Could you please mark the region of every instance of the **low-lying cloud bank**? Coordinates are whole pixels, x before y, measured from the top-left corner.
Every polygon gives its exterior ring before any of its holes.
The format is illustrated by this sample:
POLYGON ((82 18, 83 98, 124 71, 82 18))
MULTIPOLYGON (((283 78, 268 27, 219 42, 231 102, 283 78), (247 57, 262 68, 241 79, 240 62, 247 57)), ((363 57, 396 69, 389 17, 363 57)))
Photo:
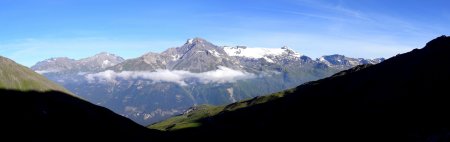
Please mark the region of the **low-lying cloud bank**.
POLYGON ((118 79, 126 79, 124 80, 133 79, 144 79, 151 80, 155 82, 169 82, 176 83, 183 86, 187 86, 186 80, 197 80, 201 83, 226 83, 235 82, 238 80, 250 79, 258 77, 257 75, 250 73, 231 69, 223 66, 219 66, 217 70, 199 73, 193 73, 188 71, 178 70, 163 70, 161 69, 154 72, 144 71, 129 71, 117 72, 110 70, 105 71, 93 74, 89 74, 85 75, 86 79, 91 83, 96 81, 105 82, 117 82, 118 79))
POLYGON ((35 72, 42 75, 43 74, 52 73, 59 72, 59 70, 36 70, 35 72))

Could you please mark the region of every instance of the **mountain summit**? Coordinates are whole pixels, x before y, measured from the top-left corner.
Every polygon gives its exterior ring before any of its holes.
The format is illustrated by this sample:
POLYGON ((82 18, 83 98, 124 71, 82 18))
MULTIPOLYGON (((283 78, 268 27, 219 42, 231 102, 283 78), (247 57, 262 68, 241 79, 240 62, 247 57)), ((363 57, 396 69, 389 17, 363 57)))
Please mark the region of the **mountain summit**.
POLYGON ((193 72, 202 72, 214 70, 218 69, 218 66, 222 66, 235 69, 239 69, 238 63, 234 59, 229 57, 225 51, 221 48, 203 39, 199 38, 195 38, 194 39, 190 39, 187 43, 180 47, 173 49, 175 52, 169 53, 170 51, 161 53, 171 56, 180 56, 179 60, 174 63, 171 68, 173 70, 185 70, 193 72), (181 52, 176 52, 178 51, 183 51, 181 52))

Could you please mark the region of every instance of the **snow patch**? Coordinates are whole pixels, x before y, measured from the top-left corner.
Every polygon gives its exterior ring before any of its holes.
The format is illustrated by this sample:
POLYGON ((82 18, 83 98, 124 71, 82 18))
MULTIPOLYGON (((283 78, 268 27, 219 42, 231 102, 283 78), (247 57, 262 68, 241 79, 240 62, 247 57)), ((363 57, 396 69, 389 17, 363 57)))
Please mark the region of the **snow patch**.
POLYGON ((112 63, 108 60, 104 60, 102 64, 105 65, 110 64, 108 63, 112 63))
POLYGON ((214 50, 208 50, 209 53, 216 57, 220 57, 221 54, 214 50))
POLYGON ((192 44, 194 39, 188 39, 188 43, 187 41, 188 44, 192 44))
POLYGON ((350 65, 355 66, 360 65, 362 61, 358 61, 350 60, 349 59, 350 65))
POLYGON ((111 64, 112 63, 108 60, 104 60, 102 63, 101 67, 102 65, 102 69, 103 68, 109 67, 111 64))
POLYGON ((271 59, 266 57, 265 57, 262 58, 268 62, 273 63, 275 62, 271 59))
POLYGON ((324 57, 320 57, 319 60, 319 61, 324 62, 326 61, 324 57))
POLYGON ((321 57, 317 60, 319 60, 319 62, 323 63, 328 66, 329 66, 333 65, 327 60, 323 57, 321 57))
POLYGON ((172 57, 172 61, 176 61, 176 60, 180 59, 181 55, 178 54, 170 56, 172 57))
POLYGON ((242 48, 242 46, 238 46, 236 47, 224 47, 225 52, 230 56, 237 56, 251 58, 262 58, 266 56, 279 56, 285 54, 289 55, 290 56, 298 57, 302 56, 298 53, 286 47, 278 48, 242 48))

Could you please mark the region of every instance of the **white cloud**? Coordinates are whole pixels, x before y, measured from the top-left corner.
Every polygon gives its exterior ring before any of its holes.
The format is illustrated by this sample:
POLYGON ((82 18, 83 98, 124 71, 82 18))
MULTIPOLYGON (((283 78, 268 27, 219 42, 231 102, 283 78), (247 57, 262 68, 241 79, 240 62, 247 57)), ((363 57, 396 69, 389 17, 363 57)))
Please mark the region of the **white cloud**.
POLYGON ((60 72, 57 70, 36 70, 35 72, 39 74, 44 74, 51 73, 60 72))
POLYGON ((77 75, 82 76, 88 74, 88 72, 78 72, 77 75))
POLYGON ((91 83, 96 81, 103 82, 113 82, 111 83, 117 82, 118 79, 126 79, 124 80, 133 79, 144 79, 151 80, 155 82, 169 82, 176 83, 183 86, 187 86, 186 80, 196 80, 199 82, 204 84, 209 83, 225 83, 234 82, 238 80, 241 80, 255 78, 258 76, 251 73, 231 69, 223 66, 219 66, 217 70, 210 71, 199 73, 195 73, 187 71, 179 70, 163 70, 161 69, 154 72, 144 71, 129 71, 117 72, 110 70, 105 71, 93 74, 89 74, 85 75, 86 79, 91 83))

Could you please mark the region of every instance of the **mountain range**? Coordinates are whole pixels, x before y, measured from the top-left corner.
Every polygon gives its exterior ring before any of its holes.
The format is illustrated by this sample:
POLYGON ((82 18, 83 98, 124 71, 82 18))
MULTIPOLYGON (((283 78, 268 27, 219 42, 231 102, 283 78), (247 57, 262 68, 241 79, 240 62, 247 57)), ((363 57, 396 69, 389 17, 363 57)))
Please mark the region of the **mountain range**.
POLYGON ((3 57, 0 58, 1 83, 9 86, 0 88, 0 109, 3 115, 0 119, 2 137, 6 142, 11 140, 18 141, 204 141, 219 140, 223 141, 250 140, 254 141, 275 139, 279 141, 391 141, 432 142, 448 141, 450 137, 450 118, 446 113, 450 108, 447 84, 450 80, 450 67, 445 64, 450 61, 450 37, 442 36, 427 43, 424 48, 401 54, 375 65, 370 64, 360 65, 347 70, 341 71, 329 77, 315 81, 308 82, 294 88, 275 93, 271 95, 257 97, 222 106, 201 105, 190 108, 182 114, 149 126, 153 129, 147 129, 130 120, 107 109, 93 104, 71 95, 62 88, 29 69, 3 57))
POLYGON ((39 62, 30 68, 51 80, 63 86, 80 97, 98 105, 106 107, 143 125, 147 125, 184 112, 190 107, 204 104, 217 105, 223 105, 258 96, 292 88, 300 84, 330 76, 335 73, 362 64, 376 64, 382 62, 384 58, 374 59, 351 58, 340 55, 331 55, 313 59, 286 47, 276 48, 254 48, 243 46, 217 46, 201 38, 190 39, 182 46, 168 49, 160 53, 148 53, 136 58, 125 60, 117 55, 106 53, 101 53, 94 56, 78 60, 70 59, 65 57, 53 58, 39 62))
POLYGON ((224 106, 212 106, 204 105, 192 108, 185 113, 162 122, 151 125, 150 128, 167 131, 180 139, 219 138, 223 140, 265 140, 269 139, 305 141, 406 141, 417 142, 421 141, 434 142, 446 141, 450 140, 450 118, 446 113, 450 108, 448 90, 448 82, 450 82, 450 67, 445 65, 450 59, 450 37, 442 36, 431 41, 422 49, 415 49, 410 52, 398 55, 375 65, 362 65, 337 73, 330 77, 316 81, 309 82, 292 89, 266 96, 258 97, 224 106))

